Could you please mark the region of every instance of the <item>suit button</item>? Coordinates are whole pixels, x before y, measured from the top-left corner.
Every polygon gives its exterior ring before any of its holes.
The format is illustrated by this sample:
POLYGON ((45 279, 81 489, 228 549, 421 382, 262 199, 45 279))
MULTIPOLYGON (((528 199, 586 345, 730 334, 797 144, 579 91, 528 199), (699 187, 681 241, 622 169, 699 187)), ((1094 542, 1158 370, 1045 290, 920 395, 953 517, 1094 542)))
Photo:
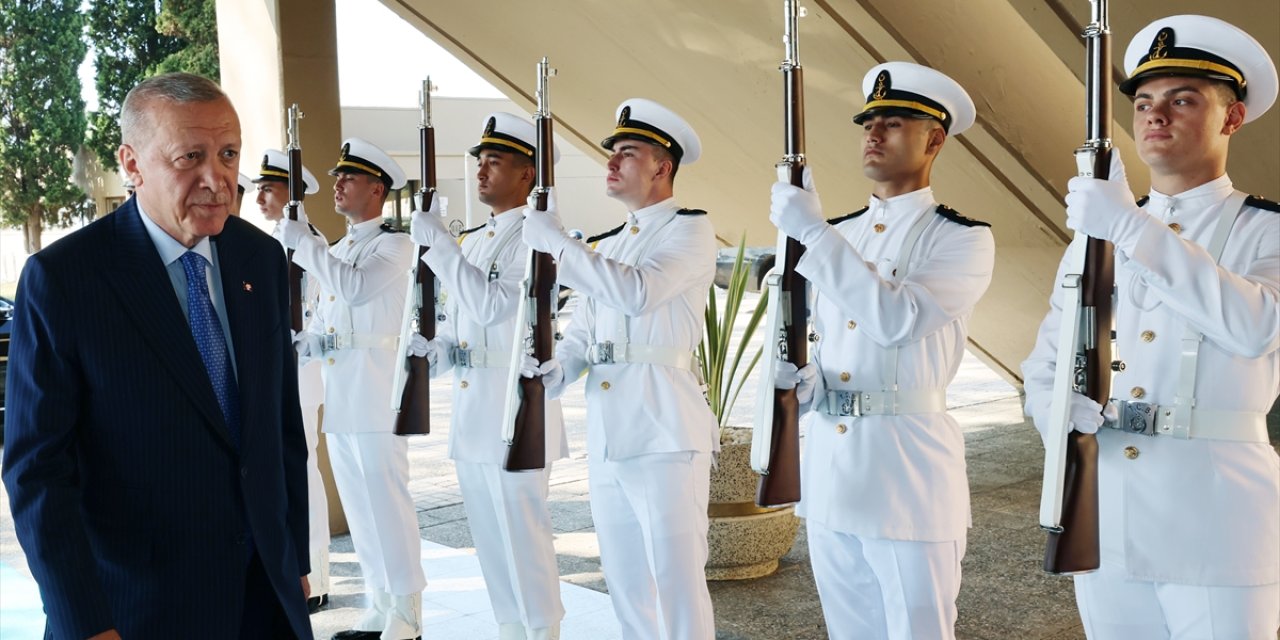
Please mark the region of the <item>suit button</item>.
POLYGON ((849 320, 847 324, 848 329, 855 329, 857 325, 856 321, 850 320, 849 320))
POLYGON ((1182 231, 1182 227, 1178 222, 1173 222, 1168 224, 1168 228, 1170 228, 1176 235, 1182 231))
POLYGON ((243 478, 247 478, 249 474, 249 471, 247 467, 241 467, 240 472, 241 477, 243 478))
POLYGON ((1131 396, 1135 399, 1142 399, 1145 395, 1145 389, 1139 386, 1136 386, 1131 389, 1131 396))
POLYGON ((1132 446, 1128 446, 1124 448, 1123 452, 1126 458, 1132 460, 1136 459, 1140 456, 1140 451, 1136 447, 1132 446))
POLYGON ((843 382, 847 382, 850 380, 851 376, 849 372, 841 372, 839 375, 839 379, 843 382))
POLYGON ((1144 330, 1140 335, 1142 341, 1150 343, 1155 339, 1156 335, 1153 331, 1149 330, 1144 330))
POLYGON ((611 384, 607 381, 603 381, 600 385, 600 388, 607 391, 611 388, 611 384))
POLYGON ((335 359, 331 357, 327 361, 329 365, 334 365, 335 363, 335 359))
POLYGON ((464 380, 460 381, 459 386, 461 389, 465 389, 469 387, 469 385, 468 381, 464 380))
POLYGON ((847 426, 842 423, 837 425, 835 429, 838 434, 844 434, 847 430, 847 426))

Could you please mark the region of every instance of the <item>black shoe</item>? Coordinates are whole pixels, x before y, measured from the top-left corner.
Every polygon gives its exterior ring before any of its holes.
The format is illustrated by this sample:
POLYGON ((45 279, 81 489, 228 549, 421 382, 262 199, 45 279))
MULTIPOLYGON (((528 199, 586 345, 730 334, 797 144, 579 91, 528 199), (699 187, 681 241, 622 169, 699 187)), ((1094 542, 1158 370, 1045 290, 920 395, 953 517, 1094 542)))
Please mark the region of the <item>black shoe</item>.
POLYGON ((328 593, 317 596, 308 598, 307 603, 309 611, 309 614, 314 614, 329 604, 329 598, 328 593))
POLYGON ((332 640, 380 640, 381 636, 381 631, 346 630, 337 633, 332 636, 332 640))

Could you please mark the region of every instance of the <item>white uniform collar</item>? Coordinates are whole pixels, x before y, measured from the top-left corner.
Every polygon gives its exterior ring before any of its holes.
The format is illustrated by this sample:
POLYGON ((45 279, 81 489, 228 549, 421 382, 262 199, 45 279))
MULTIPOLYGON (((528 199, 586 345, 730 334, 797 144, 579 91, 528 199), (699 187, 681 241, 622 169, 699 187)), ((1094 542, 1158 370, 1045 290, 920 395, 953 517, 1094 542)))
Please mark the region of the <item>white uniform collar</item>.
POLYGON ((921 209, 931 206, 935 203, 931 186, 927 186, 921 189, 882 200, 874 194, 870 196, 868 212, 874 215, 874 219, 881 220, 893 217, 918 213, 921 209))
POLYGON ((379 232, 383 222, 381 217, 376 217, 366 221, 350 225, 347 234, 349 239, 356 240, 360 239, 371 234, 379 232))
POLYGON ((1175 213, 1193 213, 1197 211, 1204 210, 1228 197, 1233 191, 1233 185, 1228 175, 1224 174, 1218 178, 1178 194, 1170 196, 1160 193, 1153 188, 1149 194, 1150 199, 1146 206, 1146 210, 1154 215, 1167 218, 1175 213))
POLYGON ((523 220, 523 211, 524 207, 523 205, 498 213, 491 213, 486 225, 495 229, 503 229, 513 224, 517 224, 523 220))
POLYGON ((628 223, 635 224, 645 222, 657 219, 658 217, 670 214, 678 209, 674 196, 659 202, 648 206, 628 213, 628 223))

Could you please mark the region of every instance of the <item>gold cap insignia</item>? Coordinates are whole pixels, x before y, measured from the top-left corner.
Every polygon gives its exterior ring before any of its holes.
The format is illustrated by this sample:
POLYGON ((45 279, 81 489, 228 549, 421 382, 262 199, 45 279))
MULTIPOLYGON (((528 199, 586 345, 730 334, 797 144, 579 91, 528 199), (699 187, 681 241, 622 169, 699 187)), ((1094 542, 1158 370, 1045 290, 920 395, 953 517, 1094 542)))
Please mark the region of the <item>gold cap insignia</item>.
POLYGON ((261 165, 261 170, 266 171, 269 167, 269 156, 266 154, 264 154, 261 165))
POLYGON ((624 106, 620 114, 618 119, 617 126, 621 127, 626 125, 629 120, 631 111, 630 106, 624 106))
POLYGON ((483 137, 489 137, 493 134, 496 124, 496 117, 490 117, 487 122, 485 128, 483 132, 483 137))
POLYGON ((891 85, 890 75, 888 70, 882 70, 877 77, 875 87, 872 94, 872 99, 879 100, 884 98, 891 85))
POLYGON ((1148 60, 1156 60, 1165 58, 1168 54, 1168 49, 1174 45, 1174 30, 1168 26, 1158 31, 1151 45, 1148 56, 1148 60))
POLYGON ((345 142, 341 149, 340 154, 340 158, 343 159, 347 158, 349 154, 350 144, 345 142))

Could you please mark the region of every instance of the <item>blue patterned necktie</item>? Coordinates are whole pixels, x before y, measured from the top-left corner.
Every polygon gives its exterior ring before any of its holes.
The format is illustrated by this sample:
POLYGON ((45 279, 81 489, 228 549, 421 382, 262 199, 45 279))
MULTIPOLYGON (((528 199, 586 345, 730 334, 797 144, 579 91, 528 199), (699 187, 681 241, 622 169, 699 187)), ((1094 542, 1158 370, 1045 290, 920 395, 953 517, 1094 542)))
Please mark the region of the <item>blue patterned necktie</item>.
POLYGON ((206 259, 198 253, 188 251, 180 257, 187 280, 187 304, 191 331, 223 415, 235 448, 240 448, 240 402, 236 383, 223 330, 210 298, 205 273, 206 259))

